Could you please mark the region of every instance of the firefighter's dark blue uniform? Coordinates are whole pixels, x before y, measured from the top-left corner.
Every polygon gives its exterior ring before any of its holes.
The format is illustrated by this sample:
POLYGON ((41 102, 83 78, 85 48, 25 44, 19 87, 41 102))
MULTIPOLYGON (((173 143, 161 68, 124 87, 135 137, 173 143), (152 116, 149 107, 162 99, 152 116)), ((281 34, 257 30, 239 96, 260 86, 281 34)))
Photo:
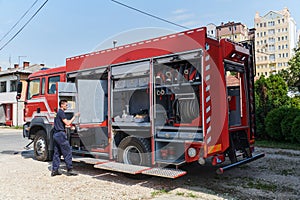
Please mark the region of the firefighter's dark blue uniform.
POLYGON ((62 119, 66 119, 65 112, 61 109, 60 108, 54 120, 54 133, 53 137, 54 145, 54 152, 53 156, 52 169, 53 171, 57 171, 59 169, 60 163, 60 158, 62 154, 64 158, 65 162, 68 170, 71 170, 73 168, 72 163, 72 154, 71 147, 67 138, 67 135, 65 131, 65 125, 62 119))

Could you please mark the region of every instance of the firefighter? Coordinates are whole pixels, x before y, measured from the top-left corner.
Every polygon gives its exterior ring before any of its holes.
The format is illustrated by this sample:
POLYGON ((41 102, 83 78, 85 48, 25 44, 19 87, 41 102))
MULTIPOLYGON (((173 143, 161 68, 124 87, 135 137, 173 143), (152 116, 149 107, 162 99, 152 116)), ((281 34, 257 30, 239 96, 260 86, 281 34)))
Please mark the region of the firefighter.
POLYGON ((67 110, 67 105, 68 105, 66 100, 60 100, 59 105, 60 107, 54 120, 54 133, 53 137, 54 141, 54 152, 52 164, 52 171, 51 176, 61 175, 61 172, 59 172, 60 160, 61 154, 63 155, 67 168, 67 175, 70 176, 75 176, 78 174, 74 172, 73 173, 72 158, 72 152, 71 147, 67 138, 67 136, 65 128, 66 126, 70 126, 75 119, 75 118, 81 114, 77 113, 69 120, 66 119, 65 112, 63 111, 67 110))

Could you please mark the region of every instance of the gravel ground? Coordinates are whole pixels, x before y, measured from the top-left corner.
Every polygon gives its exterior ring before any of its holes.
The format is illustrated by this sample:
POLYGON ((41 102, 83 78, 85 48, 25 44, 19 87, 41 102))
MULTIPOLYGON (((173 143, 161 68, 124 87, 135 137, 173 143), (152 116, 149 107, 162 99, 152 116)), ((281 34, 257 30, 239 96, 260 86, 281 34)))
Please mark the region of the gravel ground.
MULTIPOLYGON (((155 177, 144 180, 136 180, 130 179, 121 174, 93 168, 93 166, 79 163, 74 163, 74 167, 80 175, 73 177, 69 177, 65 175, 53 177, 50 176, 51 162, 40 162, 33 159, 33 151, 9 146, 0 152, 0 199, 96 199, 146 199, 165 200, 174 199, 178 200, 183 199, 291 199, 300 199, 300 151, 262 148, 257 148, 257 151, 266 153, 266 157, 231 170, 220 176, 215 174, 216 167, 206 166, 200 166, 196 163, 189 166, 182 167, 189 172, 187 175, 179 179, 173 180, 155 177)), ((65 173, 65 166, 62 164, 63 173, 65 173)))

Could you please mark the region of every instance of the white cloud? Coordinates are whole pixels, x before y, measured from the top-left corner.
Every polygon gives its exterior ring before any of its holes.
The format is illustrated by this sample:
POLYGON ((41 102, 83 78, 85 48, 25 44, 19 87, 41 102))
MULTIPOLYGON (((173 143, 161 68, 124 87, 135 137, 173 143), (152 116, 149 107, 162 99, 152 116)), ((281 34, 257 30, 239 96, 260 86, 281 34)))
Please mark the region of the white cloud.
POLYGON ((181 24, 182 26, 191 27, 191 28, 195 26, 195 25, 199 25, 199 21, 191 20, 192 21, 187 21, 181 24))
POLYGON ((186 20, 188 20, 194 17, 194 14, 182 14, 172 17, 172 21, 178 22, 186 20))
POLYGON ((171 13, 174 14, 181 14, 187 12, 187 10, 185 9, 179 9, 175 10, 171 13))
POLYGON ((173 22, 177 23, 183 26, 194 26, 199 23, 198 22, 194 13, 189 12, 189 10, 185 9, 178 9, 173 11, 171 17, 169 17, 169 20, 173 22))

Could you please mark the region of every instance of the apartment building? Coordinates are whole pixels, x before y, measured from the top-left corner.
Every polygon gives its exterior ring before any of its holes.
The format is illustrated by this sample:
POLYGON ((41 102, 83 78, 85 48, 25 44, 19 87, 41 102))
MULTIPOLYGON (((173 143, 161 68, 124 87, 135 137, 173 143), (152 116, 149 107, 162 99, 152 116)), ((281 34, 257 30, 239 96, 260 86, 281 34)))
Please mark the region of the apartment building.
POLYGON ((14 68, 10 68, 2 71, 0 66, 0 124, 10 126, 21 126, 24 122, 23 118, 24 102, 23 104, 25 95, 24 90, 22 96, 24 98, 19 101, 16 100, 17 91, 17 87, 18 81, 23 82, 23 87, 26 87, 27 82, 25 81, 30 74, 43 68, 44 68, 44 64, 36 64, 32 65, 28 62, 23 62, 23 66, 21 67, 17 64, 14 65, 14 68))
POLYGON ((256 32, 255 36, 256 56, 256 74, 258 77, 262 75, 267 77, 271 74, 275 74, 279 72, 279 71, 288 67, 288 62, 293 55, 294 54, 293 50, 296 46, 297 42, 296 29, 296 23, 289 12, 288 8, 284 8, 283 10, 279 11, 271 11, 261 17, 257 11, 254 20, 256 32))
POLYGON ((216 34, 218 39, 227 38, 235 42, 239 42, 244 41, 249 39, 249 33, 248 29, 246 25, 241 23, 242 22, 230 22, 226 23, 221 23, 221 25, 216 27, 216 34))

